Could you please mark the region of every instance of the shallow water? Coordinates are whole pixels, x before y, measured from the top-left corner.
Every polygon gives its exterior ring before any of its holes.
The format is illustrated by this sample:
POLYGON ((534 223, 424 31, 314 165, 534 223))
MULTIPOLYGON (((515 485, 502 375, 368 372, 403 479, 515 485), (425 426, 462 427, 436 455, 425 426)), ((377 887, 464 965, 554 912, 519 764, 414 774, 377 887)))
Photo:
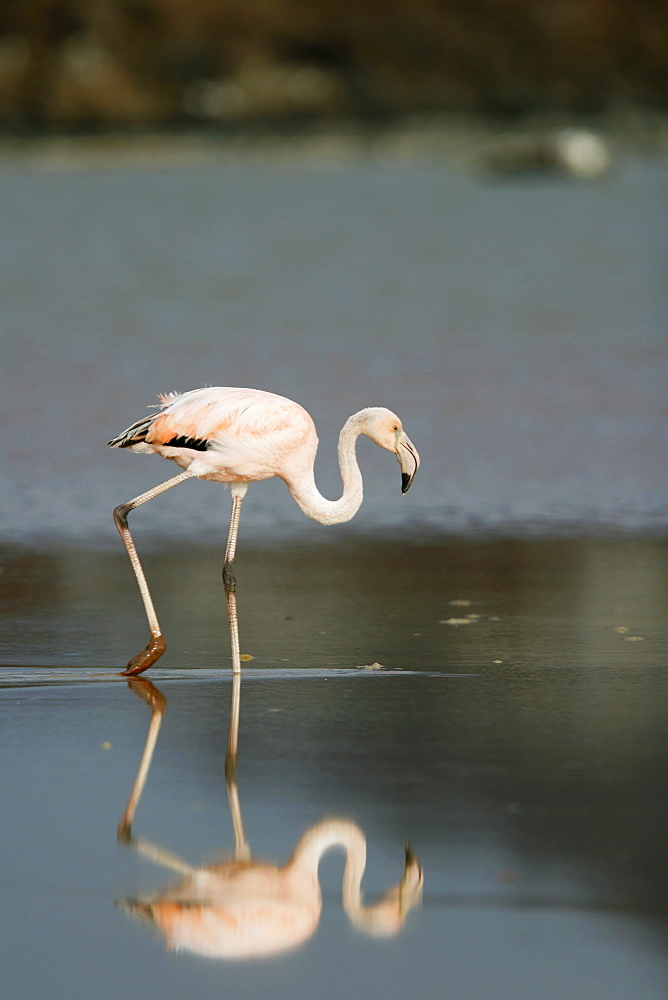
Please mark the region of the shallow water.
POLYGON ((253 857, 284 865, 303 833, 333 814, 354 821, 366 838, 365 901, 373 903, 401 878, 407 841, 424 871, 423 899, 391 937, 369 937, 345 914, 341 901, 342 853, 326 854, 319 868, 324 908, 311 937, 300 947, 266 959, 214 959, 166 947, 166 932, 132 917, 122 901, 155 899, 183 877, 154 860, 160 848, 195 866, 211 864, 235 847, 223 771, 231 689, 219 556, 192 550, 148 555, 146 564, 169 644, 163 659, 147 674, 168 701, 148 780, 132 829, 138 841, 151 841, 154 859, 115 838, 148 732, 150 707, 113 674, 146 639, 146 626, 130 568, 122 556, 13 550, 3 560, 9 608, 3 619, 0 755, 3 788, 3 994, 16 1000, 48 990, 49 996, 154 997, 183 993, 199 997, 399 996, 577 1000, 584 996, 663 998, 668 974, 665 929, 668 901, 663 845, 668 813, 663 788, 668 759, 666 731, 666 545, 649 540, 430 541, 418 545, 352 542, 341 547, 249 549, 238 558, 242 650, 254 658, 243 663, 237 796, 253 857))
MULTIPOLYGON (((664 260, 666 163, 657 156, 622 156, 599 184, 580 185, 557 175, 500 181, 442 162, 403 167, 369 160, 330 163, 82 166, 0 162, 0 372, 4 454, 0 491, 0 777, 3 790, 0 866, 0 996, 7 999, 209 997, 411 997, 462 1000, 663 1000, 666 994, 666 684, 666 493, 664 260), (323 493, 336 495, 335 435, 348 413, 375 402, 395 408, 420 451, 423 463, 411 491, 402 498, 397 465, 366 441, 359 446, 366 500, 352 525, 330 530, 303 519, 281 483, 258 483, 244 503, 237 568, 243 668, 237 785, 226 784, 225 757, 232 688, 220 572, 230 497, 210 484, 188 483, 133 514, 131 522, 167 639, 168 651, 149 673, 158 693, 115 676, 148 637, 139 595, 110 510, 172 474, 165 462, 106 450, 105 442, 143 414, 158 392, 207 384, 257 385, 296 398, 313 413, 323 443, 315 471, 323 493), (335 814, 357 825, 368 846, 362 887, 371 905, 401 879, 407 840, 424 871, 423 904, 394 911, 394 935, 371 938, 342 899, 343 856, 332 852, 320 864, 323 910, 302 946, 267 959, 217 960, 166 948, 168 934, 128 913, 129 900, 150 907, 162 893, 176 916, 174 883, 233 850, 235 797, 254 858, 284 864, 303 834, 335 814), (115 839, 160 694, 166 699, 164 719, 129 844, 115 839)), ((190 916, 203 900, 189 885, 190 916)))

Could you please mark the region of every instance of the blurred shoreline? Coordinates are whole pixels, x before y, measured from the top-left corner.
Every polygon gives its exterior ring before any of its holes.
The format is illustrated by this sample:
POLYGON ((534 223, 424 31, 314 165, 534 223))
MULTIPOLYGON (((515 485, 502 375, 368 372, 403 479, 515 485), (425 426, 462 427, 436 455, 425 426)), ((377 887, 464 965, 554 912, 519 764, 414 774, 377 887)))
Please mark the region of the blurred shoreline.
POLYGON ((519 118, 440 113, 381 118, 373 122, 351 119, 329 122, 249 124, 215 128, 100 129, 0 132, 0 170, 23 168, 63 171, 77 170, 205 167, 239 163, 288 167, 343 169, 349 164, 369 162, 394 168, 441 164, 464 168, 506 172, 548 169, 555 165, 542 153, 557 135, 570 131, 597 136, 614 155, 662 155, 668 153, 668 114, 640 109, 622 112, 583 116, 548 112, 519 118))

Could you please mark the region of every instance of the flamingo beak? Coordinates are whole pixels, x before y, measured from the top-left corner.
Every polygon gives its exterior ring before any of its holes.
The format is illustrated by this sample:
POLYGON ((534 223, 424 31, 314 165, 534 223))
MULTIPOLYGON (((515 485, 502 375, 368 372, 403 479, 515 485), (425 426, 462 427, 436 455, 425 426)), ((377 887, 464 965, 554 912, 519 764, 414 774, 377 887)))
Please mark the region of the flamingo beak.
POLYGON ((395 452, 401 468, 402 476, 402 494, 406 493, 410 487, 420 464, 419 453, 403 430, 397 432, 395 452))

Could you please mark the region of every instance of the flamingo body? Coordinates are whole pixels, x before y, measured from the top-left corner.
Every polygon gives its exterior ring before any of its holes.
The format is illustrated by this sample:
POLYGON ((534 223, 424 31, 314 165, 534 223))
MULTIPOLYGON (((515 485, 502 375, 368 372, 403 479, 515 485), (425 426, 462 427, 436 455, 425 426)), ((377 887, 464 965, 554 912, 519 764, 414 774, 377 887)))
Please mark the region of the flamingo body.
POLYGON ((199 478, 225 482, 247 483, 296 472, 313 464, 318 442, 315 426, 309 414, 298 403, 268 392, 244 388, 218 387, 162 395, 160 412, 150 415, 134 424, 110 443, 111 447, 128 448, 134 452, 155 453, 173 461, 199 478))

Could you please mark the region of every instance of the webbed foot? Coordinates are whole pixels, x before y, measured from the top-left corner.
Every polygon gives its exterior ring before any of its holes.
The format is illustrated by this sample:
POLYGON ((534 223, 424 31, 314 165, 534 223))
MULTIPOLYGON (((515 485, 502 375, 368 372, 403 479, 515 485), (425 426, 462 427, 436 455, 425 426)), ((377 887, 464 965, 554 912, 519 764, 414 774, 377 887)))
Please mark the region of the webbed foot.
POLYGON ((153 665, 165 651, 166 647, 165 641, 161 635, 152 638, 142 650, 129 661, 125 670, 121 672, 123 676, 135 676, 140 674, 153 665))

